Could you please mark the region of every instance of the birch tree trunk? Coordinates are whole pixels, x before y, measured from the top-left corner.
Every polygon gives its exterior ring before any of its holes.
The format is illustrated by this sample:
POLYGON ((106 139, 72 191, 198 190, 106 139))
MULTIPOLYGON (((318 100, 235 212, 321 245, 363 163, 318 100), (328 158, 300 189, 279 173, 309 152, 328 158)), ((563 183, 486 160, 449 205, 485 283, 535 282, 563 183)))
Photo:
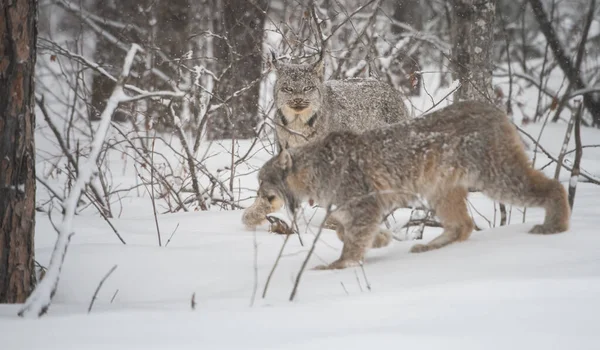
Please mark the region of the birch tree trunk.
POLYGON ((496 8, 496 0, 452 0, 453 7, 452 28, 452 39, 453 43, 452 54, 454 73, 454 78, 459 80, 461 85, 455 94, 455 101, 470 99, 482 100, 492 102, 493 98, 492 79, 492 58, 493 32, 496 8))

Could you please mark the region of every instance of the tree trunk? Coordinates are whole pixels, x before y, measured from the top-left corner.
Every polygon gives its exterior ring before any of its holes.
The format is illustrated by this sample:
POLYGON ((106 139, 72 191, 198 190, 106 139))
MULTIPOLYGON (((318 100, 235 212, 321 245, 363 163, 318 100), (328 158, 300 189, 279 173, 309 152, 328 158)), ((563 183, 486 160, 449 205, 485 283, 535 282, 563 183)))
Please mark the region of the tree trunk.
POLYGON ((35 283, 34 262, 35 194, 36 189, 35 174, 35 158, 34 135, 35 125, 34 102, 34 69, 36 60, 37 14, 37 0, 0 0, 2 13, 0 17, 0 85, 4 92, 0 93, 0 303, 19 303, 24 302, 33 289, 35 283))
MULTIPOLYGON (((395 70, 401 66, 401 71, 395 74, 400 78, 400 84, 405 88, 404 91, 413 96, 419 96, 422 82, 422 77, 414 72, 420 71, 419 56, 419 49, 417 51, 409 55, 404 54, 398 57, 396 63, 390 66, 390 69, 395 70)), ((393 20, 403 23, 408 24, 416 30, 422 30, 422 12, 420 0, 397 0, 395 4, 393 16, 393 20)), ((402 34, 405 30, 400 26, 392 24, 391 29, 392 33, 398 35, 402 34)), ((405 47, 410 48, 418 42, 412 39, 405 47)))
POLYGON ((453 43, 452 54, 454 73, 454 78, 459 80, 461 84, 455 95, 455 101, 470 99, 474 99, 493 102, 492 75, 492 56, 493 34, 496 4, 496 0, 452 0, 453 7, 452 30, 452 37, 453 43))
MULTIPOLYGON (((145 8, 146 4, 138 2, 134 3, 125 1, 117 2, 101 0, 96 0, 93 9, 93 13, 99 17, 109 21, 129 21, 144 28, 142 21, 144 17, 143 14, 138 12, 138 8, 145 8)), ((94 55, 94 61, 117 79, 120 72, 123 57, 127 53, 116 44, 112 42, 105 36, 101 34, 96 34, 96 43, 94 55)), ((101 74, 93 71, 92 75, 91 98, 88 112, 90 120, 95 121, 100 120, 100 116, 106 107, 106 103, 114 88, 115 82, 101 74)), ((130 28, 117 31, 113 28, 106 25, 102 25, 103 32, 116 38, 123 42, 127 46, 129 46, 129 42, 134 41, 139 44, 143 45, 135 30, 130 28)), ((128 120, 128 115, 127 111, 133 109, 132 104, 123 104, 117 109, 112 117, 113 120, 121 122, 128 120)))
MULTIPOLYGON (((573 64, 570 58, 565 51, 546 13, 540 0, 529 0, 533 11, 540 28, 546 39, 559 65, 567 77, 573 87, 578 90, 585 90, 587 87, 581 76, 580 63, 581 65, 581 58, 579 58, 579 64, 573 64)), ((600 99, 596 98, 594 92, 589 92, 584 95, 583 103, 592 116, 594 126, 600 127, 600 99)), ((586 22, 586 27, 583 32, 584 34, 581 44, 581 49, 584 51, 589 28, 595 9, 595 0, 591 0, 588 14, 589 18, 586 22)))
MULTIPOLYGON (((137 73, 128 80, 148 91, 171 90, 170 83, 177 83, 181 81, 181 72, 174 68, 178 65, 178 59, 189 50, 189 25, 192 14, 190 10, 190 0, 158 0, 122 1, 114 2, 100 0, 96 2, 95 14, 107 20, 114 20, 118 22, 129 22, 145 31, 137 31, 133 26, 126 29, 118 30, 108 25, 103 25, 103 30, 117 38, 127 47, 136 42, 146 50, 144 62, 135 64, 134 68, 137 73), (168 82, 151 73, 152 68, 157 68, 171 79, 168 82)), ((144 107, 140 108, 140 104, 132 103, 123 103, 113 115, 113 120, 124 121, 130 115, 144 112, 146 120, 160 128, 171 126, 166 106, 157 100, 147 100, 143 102, 144 107)), ((102 35, 98 35, 95 57, 97 63, 115 76, 119 75, 125 51, 102 35)), ((91 116, 92 120, 98 120, 114 87, 114 81, 94 72, 91 101, 92 111, 91 116)), ((175 109, 179 112, 180 105, 176 104, 175 109)), ((183 64, 190 64, 184 60, 183 64)))
POLYGON ((221 0, 221 18, 217 25, 220 33, 227 38, 227 42, 216 38, 213 42, 215 56, 225 71, 217 87, 215 104, 226 102, 226 106, 219 109, 211 117, 209 132, 209 137, 213 139, 234 138, 250 138, 255 136, 256 132, 255 128, 258 122, 258 103, 262 65, 262 45, 268 0, 245 1, 227 0, 221 0))

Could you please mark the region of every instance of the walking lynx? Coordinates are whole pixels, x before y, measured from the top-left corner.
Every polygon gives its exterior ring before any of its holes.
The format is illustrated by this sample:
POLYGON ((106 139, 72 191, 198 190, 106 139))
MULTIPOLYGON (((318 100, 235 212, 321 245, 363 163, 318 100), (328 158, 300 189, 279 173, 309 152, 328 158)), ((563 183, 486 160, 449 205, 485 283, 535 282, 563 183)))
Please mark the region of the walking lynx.
MULTIPOLYGON (((277 109, 276 120, 276 136, 279 150, 299 146, 322 137, 329 132, 346 130, 360 132, 404 120, 409 115, 400 93, 388 84, 373 78, 357 78, 342 80, 323 81, 323 61, 321 60, 313 64, 292 64, 282 63, 273 58, 271 63, 278 74, 274 89, 275 104, 277 109)), ((275 194, 268 196, 259 188, 255 202, 245 211, 242 220, 249 229, 263 223, 266 215, 280 209, 283 201, 275 194)))
POLYGON ((565 189, 558 181, 548 178, 541 172, 531 167, 516 130, 505 114, 492 105, 473 101, 457 103, 421 117, 358 134, 350 132, 334 132, 315 142, 283 151, 266 163, 259 172, 260 189, 267 195, 276 194, 283 198, 288 208, 294 212, 301 201, 311 200, 325 207, 336 206, 332 214, 341 225, 337 235, 343 240, 342 255, 336 262, 318 268, 325 269, 345 268, 362 262, 369 247, 381 245, 377 227, 387 212, 423 197, 432 206, 443 225, 443 234, 426 244, 418 244, 412 247, 411 252, 422 252, 443 247, 451 243, 468 239, 473 229, 472 221, 467 212, 466 199, 469 187, 475 187, 491 198, 515 205, 546 208, 545 222, 532 228, 531 233, 547 234, 567 231, 569 224, 570 210, 565 189))

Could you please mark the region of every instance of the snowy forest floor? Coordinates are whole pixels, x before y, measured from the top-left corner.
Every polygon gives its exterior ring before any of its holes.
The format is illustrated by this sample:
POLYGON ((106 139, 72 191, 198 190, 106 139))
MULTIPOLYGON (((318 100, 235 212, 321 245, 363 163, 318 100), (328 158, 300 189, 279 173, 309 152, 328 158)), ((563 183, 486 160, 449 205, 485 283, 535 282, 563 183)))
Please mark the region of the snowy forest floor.
MULTIPOLYGON (((355 268, 338 271, 314 271, 309 268, 338 258, 342 246, 333 231, 325 231, 302 279, 296 301, 288 301, 296 276, 316 233, 317 219, 303 235, 304 247, 295 236, 291 237, 271 281, 266 298, 261 298, 263 287, 283 242, 284 237, 267 232, 265 224, 255 232, 245 230, 241 222, 242 211, 192 212, 158 216, 164 243, 175 230, 168 247, 158 247, 153 214, 143 206, 135 210, 141 198, 123 198, 128 214, 112 221, 128 244, 122 245, 99 216, 85 213, 75 217, 76 234, 69 249, 58 290, 48 315, 39 320, 24 320, 16 316, 19 306, 0 305, 0 335, 3 349, 281 349, 363 349, 371 347, 425 349, 597 349, 600 339, 597 329, 600 310, 600 219, 599 210, 600 186, 579 182, 570 231, 562 234, 542 236, 526 234, 531 226, 542 221, 543 210, 528 209, 525 224, 520 208, 513 208, 510 226, 490 228, 486 220, 475 214, 475 220, 483 230, 472 234, 468 241, 422 254, 410 254, 409 249, 416 241, 394 241, 389 247, 369 251, 363 270, 355 268), (99 281, 114 265, 119 266, 102 286, 90 315, 86 311, 99 281), (194 293, 196 306, 191 309, 191 300, 194 293)), ((56 235, 47 215, 39 213, 36 218, 36 261, 47 266, 56 235)), ((547 125, 541 141, 551 153, 558 155, 566 124, 547 125)), ((584 149, 582 167, 596 177, 600 174, 600 152, 598 148, 584 149)), ((494 204, 478 193, 470 195, 470 202, 488 219, 494 216, 494 204)), ((600 131, 583 128, 583 145, 600 141, 600 131)), ((426 228, 424 240, 428 240, 440 233, 439 229, 426 228)), ((541 125, 529 125, 526 129, 536 137, 541 125)), ((569 177, 568 171, 562 170, 561 179, 566 187, 569 177)), ((539 153, 535 164, 546 164, 546 159, 539 153)), ((554 171, 553 165, 545 170, 550 177, 554 171)), ((304 217, 312 217, 308 209, 304 217)))

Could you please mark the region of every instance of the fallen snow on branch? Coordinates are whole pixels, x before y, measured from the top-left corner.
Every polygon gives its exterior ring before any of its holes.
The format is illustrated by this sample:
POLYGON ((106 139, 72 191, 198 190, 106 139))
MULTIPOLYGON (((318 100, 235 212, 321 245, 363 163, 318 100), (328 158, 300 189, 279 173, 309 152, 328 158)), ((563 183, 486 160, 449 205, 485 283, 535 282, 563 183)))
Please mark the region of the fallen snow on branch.
POLYGON ((86 184, 90 183, 96 174, 96 162, 103 145, 114 112, 120 103, 129 99, 123 90, 124 83, 130 72, 137 51, 143 51, 139 45, 133 44, 126 57, 122 72, 101 116, 100 121, 93 140, 90 154, 85 162, 80 162, 76 181, 65 202, 65 210, 62 221, 58 228, 59 232, 47 271, 44 277, 27 300, 18 314, 23 317, 39 317, 47 312, 57 288, 62 267, 70 240, 73 234, 72 223, 79 199, 86 184))

